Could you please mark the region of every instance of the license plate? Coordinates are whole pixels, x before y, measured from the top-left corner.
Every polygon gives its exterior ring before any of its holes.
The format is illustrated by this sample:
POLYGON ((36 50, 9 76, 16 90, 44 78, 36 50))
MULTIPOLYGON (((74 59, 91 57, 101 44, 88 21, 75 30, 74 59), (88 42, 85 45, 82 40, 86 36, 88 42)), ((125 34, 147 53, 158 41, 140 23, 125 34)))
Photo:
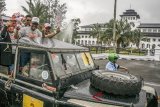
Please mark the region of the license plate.
POLYGON ((23 94, 23 107, 43 107, 44 103, 44 102, 40 100, 27 95, 23 94))

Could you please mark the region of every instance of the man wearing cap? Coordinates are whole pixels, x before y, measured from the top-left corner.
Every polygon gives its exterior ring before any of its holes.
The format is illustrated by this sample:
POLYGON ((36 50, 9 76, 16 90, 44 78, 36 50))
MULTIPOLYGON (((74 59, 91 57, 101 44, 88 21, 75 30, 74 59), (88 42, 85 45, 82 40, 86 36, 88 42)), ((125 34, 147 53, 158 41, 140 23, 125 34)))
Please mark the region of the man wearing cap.
MULTIPOLYGON (((15 53, 14 46, 8 45, 9 44, 4 44, 2 45, 1 43, 0 52, 0 64, 4 66, 8 66, 8 74, 11 75, 13 71, 14 57, 15 53)), ((14 35, 14 30, 16 26, 17 21, 15 15, 12 15, 11 19, 10 19, 4 27, 2 31, 0 36, 3 38, 2 41, 3 42, 11 42, 15 40, 14 35)))
MULTIPOLYGON (((19 38, 27 37, 31 40, 33 40, 37 38, 38 37, 42 37, 42 34, 38 28, 39 22, 39 18, 37 17, 33 17, 31 22, 31 26, 24 27, 19 30, 18 35, 16 35, 18 39, 19 38)), ((21 53, 20 58, 20 67, 21 69, 26 65, 30 58, 30 53, 21 53)))
POLYGON ((28 37, 33 40, 34 39, 37 37, 42 37, 42 34, 38 28, 39 22, 39 18, 37 17, 33 17, 31 22, 31 26, 24 27, 21 29, 20 30, 18 35, 15 36, 19 36, 16 38, 28 37))

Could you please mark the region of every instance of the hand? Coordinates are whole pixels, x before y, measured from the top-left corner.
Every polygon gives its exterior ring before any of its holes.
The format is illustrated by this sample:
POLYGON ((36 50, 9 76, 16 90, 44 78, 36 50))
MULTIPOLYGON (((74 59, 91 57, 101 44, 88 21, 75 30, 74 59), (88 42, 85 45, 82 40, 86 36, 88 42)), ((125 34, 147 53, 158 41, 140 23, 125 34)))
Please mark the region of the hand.
POLYGON ((27 35, 30 39, 33 39, 37 36, 34 34, 30 33, 27 35))
POLYGON ((55 87, 48 86, 45 82, 44 84, 43 82, 42 87, 48 90, 53 91, 54 91, 55 93, 56 89, 55 87))
POLYGON ((16 28, 17 31, 19 31, 21 26, 19 25, 17 25, 16 28))
POLYGON ((56 33, 59 33, 60 32, 60 28, 58 27, 56 31, 56 33))
POLYGON ((12 26, 12 22, 10 21, 9 20, 6 24, 7 27, 12 26))
POLYGON ((126 68, 123 69, 126 71, 128 71, 128 69, 126 68))

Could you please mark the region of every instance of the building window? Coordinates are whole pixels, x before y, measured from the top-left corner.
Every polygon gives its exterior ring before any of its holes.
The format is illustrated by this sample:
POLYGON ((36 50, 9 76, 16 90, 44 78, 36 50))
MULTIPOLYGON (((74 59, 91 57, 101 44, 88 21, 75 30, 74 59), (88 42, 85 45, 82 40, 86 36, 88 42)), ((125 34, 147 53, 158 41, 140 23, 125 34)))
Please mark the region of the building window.
POLYGON ((128 20, 130 20, 130 17, 128 17, 128 20))
POLYGON ((152 46, 152 49, 155 49, 156 47, 156 45, 154 43, 152 46))
POLYGON ((85 40, 85 45, 87 45, 87 40, 85 40))
POLYGON ((144 28, 143 30, 142 28, 142 32, 146 32, 148 30, 144 28))
POLYGON ((135 20, 135 17, 133 17, 133 20, 135 20))
POLYGON ((147 42, 150 42, 150 39, 148 37, 147 42))
POLYGON ((83 40, 81 40, 81 44, 83 44, 83 40))
POLYGON ((80 40, 77 41, 79 45, 80 41, 80 40))
POLYGON ((154 42, 157 40, 154 38, 153 41, 154 42))
POLYGON ((148 29, 148 32, 152 32, 152 29, 148 29))
POLYGON ((147 43, 147 48, 151 49, 150 48, 150 45, 148 44, 147 43))
POLYGON ((144 49, 145 48, 145 44, 142 44, 142 49, 144 49))
POLYGON ((157 40, 160 42, 160 39, 157 40))
POLYGON ((95 43, 95 41, 92 41, 93 46, 95 43))
POLYGON ((91 41, 88 41, 89 46, 91 43, 91 41))
POLYGON ((85 38, 88 38, 88 36, 85 36, 85 38))
POLYGON ((157 29, 153 29, 153 32, 156 33, 157 33, 157 29))
POLYGON ((160 33, 160 29, 158 29, 159 34, 160 33))
POLYGON ((84 36, 81 37, 84 38, 84 36))

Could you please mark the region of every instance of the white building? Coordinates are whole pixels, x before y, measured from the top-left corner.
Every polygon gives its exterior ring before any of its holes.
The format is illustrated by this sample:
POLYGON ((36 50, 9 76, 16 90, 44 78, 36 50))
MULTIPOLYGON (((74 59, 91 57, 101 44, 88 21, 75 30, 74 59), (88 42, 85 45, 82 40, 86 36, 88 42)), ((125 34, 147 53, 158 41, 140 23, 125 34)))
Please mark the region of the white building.
POLYGON ((153 49, 159 47, 160 47, 160 23, 141 23, 139 27, 138 28, 142 30, 140 31, 144 34, 144 38, 140 43, 140 47, 143 49, 153 49))
POLYGON ((131 25, 133 31, 135 29, 140 25, 140 18, 139 14, 136 14, 138 13, 134 11, 136 10, 130 9, 129 10, 125 10, 127 11, 123 12, 122 16, 121 14, 120 16, 122 20, 127 20, 129 24, 130 23, 132 26, 131 25))
MULTIPOLYGON (((94 46, 98 45, 97 42, 97 38, 94 38, 90 35, 94 27, 94 24, 89 25, 81 26, 80 27, 80 28, 78 32, 78 35, 76 35, 80 37, 77 39, 76 38, 76 43, 77 45, 88 46, 94 46)), ((100 24, 96 23, 101 27, 101 30, 105 30, 106 29, 105 24, 100 24)))

